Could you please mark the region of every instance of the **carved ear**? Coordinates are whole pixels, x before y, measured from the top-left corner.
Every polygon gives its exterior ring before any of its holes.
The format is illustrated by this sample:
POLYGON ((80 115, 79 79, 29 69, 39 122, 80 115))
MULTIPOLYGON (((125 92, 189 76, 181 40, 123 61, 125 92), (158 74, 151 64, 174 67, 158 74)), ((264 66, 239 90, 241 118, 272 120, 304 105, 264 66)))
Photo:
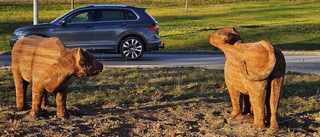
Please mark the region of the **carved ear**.
POLYGON ((77 55, 76 56, 78 64, 81 66, 85 64, 84 55, 84 50, 80 48, 78 48, 77 51, 77 55))
POLYGON ((224 33, 221 34, 225 36, 224 37, 225 44, 229 43, 232 39, 233 37, 232 33, 228 32, 224 33))
POLYGON ((234 27, 231 27, 227 29, 229 33, 230 32, 232 36, 232 37, 230 41, 229 40, 228 44, 233 45, 238 41, 244 42, 243 41, 239 33, 234 27))
POLYGON ((267 78, 272 72, 275 66, 276 60, 276 59, 273 46, 269 43, 265 41, 262 41, 258 43, 260 44, 253 45, 248 48, 245 52, 242 60, 239 65, 240 65, 240 69, 241 73, 249 79, 254 80, 263 80, 267 78))
POLYGON ((228 28, 231 33, 238 34, 239 36, 239 32, 233 27, 229 27, 231 28, 228 28))

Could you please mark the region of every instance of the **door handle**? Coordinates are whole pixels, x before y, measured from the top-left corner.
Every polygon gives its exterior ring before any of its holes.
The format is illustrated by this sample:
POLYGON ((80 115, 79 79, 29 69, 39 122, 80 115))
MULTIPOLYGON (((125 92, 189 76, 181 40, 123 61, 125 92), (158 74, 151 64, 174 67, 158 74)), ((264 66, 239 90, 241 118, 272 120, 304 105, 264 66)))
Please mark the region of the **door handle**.
POLYGON ((92 25, 88 25, 84 28, 89 28, 94 27, 92 25))
POLYGON ((126 26, 128 24, 124 23, 121 23, 117 25, 121 26, 126 26))

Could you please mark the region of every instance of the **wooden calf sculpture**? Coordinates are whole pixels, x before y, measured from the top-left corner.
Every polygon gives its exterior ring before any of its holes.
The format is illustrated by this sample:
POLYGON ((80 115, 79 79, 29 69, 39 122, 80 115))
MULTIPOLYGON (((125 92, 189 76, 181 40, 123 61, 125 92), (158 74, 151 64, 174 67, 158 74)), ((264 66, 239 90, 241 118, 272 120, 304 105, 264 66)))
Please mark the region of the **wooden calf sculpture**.
POLYGON ((67 93, 69 82, 72 76, 82 77, 86 76, 95 75, 102 71, 103 67, 101 63, 94 59, 92 55, 87 51, 79 48, 73 49, 67 49, 57 37, 45 38, 38 36, 28 36, 17 41, 12 50, 12 69, 16 90, 16 99, 17 107, 16 105, 17 112, 28 108, 27 103, 26 95, 28 84, 32 82, 32 109, 29 115, 38 116, 42 114, 41 103, 46 105, 47 101, 46 92, 56 92, 57 116, 59 117, 63 116, 67 117, 66 105, 67 93))
POLYGON ((210 35, 210 43, 223 51, 226 57, 225 68, 224 72, 226 84, 231 98, 233 109, 231 116, 234 119, 242 115, 240 104, 240 98, 241 94, 249 95, 250 103, 252 106, 254 117, 252 127, 264 128, 265 126, 264 120, 269 124, 271 128, 278 128, 276 113, 279 100, 284 77, 286 64, 285 63, 285 59, 282 53, 278 48, 273 46, 268 41, 261 41, 254 43, 244 43, 239 34, 234 28, 230 28, 226 29, 222 29, 217 32, 210 35), (267 109, 267 117, 265 118, 265 104, 267 109))

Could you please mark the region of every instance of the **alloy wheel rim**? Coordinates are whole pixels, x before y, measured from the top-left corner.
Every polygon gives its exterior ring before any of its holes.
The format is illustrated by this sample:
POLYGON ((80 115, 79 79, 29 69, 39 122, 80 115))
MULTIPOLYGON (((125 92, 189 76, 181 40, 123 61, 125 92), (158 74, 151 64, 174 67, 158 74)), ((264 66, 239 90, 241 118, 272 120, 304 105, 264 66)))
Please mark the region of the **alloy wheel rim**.
POLYGON ((126 41, 125 41, 122 47, 123 55, 125 55, 125 57, 134 59, 135 58, 139 57, 139 56, 142 52, 142 46, 140 42, 136 39, 130 39, 126 41))

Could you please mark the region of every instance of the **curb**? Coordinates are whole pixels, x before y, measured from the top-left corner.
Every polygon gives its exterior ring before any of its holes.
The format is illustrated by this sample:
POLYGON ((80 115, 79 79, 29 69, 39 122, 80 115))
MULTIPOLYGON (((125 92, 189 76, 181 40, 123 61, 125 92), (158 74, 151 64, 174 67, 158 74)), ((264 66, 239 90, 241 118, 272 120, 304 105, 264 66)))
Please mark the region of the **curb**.
POLYGON ((11 51, 0 51, 0 55, 11 55, 11 51))
POLYGON ((146 53, 147 54, 223 54, 223 52, 219 50, 218 51, 212 50, 157 50, 159 51, 154 51, 146 53))
POLYGON ((318 51, 282 51, 284 55, 306 55, 304 56, 311 55, 320 55, 320 52, 318 51))
MULTIPOLYGON (((159 51, 155 51, 147 53, 145 54, 225 54, 220 50, 216 51, 212 50, 157 50, 159 51)), ((282 51, 284 55, 305 55, 303 56, 312 55, 320 55, 320 51, 282 51)))
MULTIPOLYGON (((147 54, 212 54, 216 55, 217 54, 223 54, 223 52, 219 50, 218 51, 210 50, 157 50, 159 51, 155 51, 144 53, 147 54)), ((312 55, 319 55, 320 57, 320 51, 282 51, 284 55, 305 55, 303 56, 312 55)), ((11 55, 11 51, 0 51, 0 55, 11 55)))

